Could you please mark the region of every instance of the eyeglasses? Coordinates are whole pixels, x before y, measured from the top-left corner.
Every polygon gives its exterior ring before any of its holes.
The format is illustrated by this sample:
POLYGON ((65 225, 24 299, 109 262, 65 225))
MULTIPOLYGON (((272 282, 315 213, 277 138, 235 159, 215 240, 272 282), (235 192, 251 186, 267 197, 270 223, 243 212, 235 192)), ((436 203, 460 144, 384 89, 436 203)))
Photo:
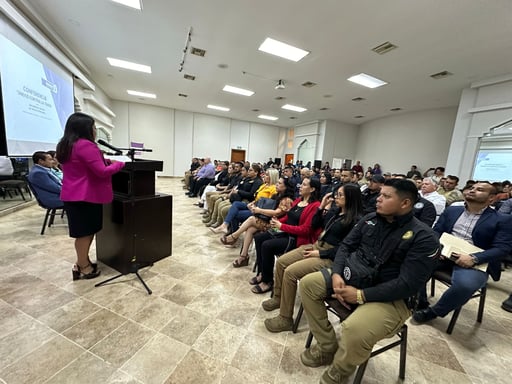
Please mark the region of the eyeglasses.
POLYGON ((338 193, 336 196, 338 198, 343 198, 346 196, 343 194, 338 193))

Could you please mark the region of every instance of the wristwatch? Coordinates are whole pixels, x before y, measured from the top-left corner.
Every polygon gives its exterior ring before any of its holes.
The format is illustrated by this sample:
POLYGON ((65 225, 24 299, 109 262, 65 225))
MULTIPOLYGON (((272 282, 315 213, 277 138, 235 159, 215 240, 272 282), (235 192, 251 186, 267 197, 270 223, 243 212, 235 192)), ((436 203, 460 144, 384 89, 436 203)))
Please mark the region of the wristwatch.
POLYGON ((364 304, 363 296, 362 295, 362 291, 358 289, 356 292, 356 300, 357 304, 364 304))

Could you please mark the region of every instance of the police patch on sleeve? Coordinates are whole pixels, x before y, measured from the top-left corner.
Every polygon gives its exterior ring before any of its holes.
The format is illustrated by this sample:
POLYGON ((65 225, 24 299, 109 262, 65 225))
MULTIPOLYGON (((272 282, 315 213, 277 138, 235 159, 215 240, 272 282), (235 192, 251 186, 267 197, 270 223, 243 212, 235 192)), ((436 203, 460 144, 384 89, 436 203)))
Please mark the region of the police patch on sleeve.
POLYGON ((413 231, 409 230, 403 234, 402 238, 403 240, 407 240, 412 238, 414 234, 413 231))

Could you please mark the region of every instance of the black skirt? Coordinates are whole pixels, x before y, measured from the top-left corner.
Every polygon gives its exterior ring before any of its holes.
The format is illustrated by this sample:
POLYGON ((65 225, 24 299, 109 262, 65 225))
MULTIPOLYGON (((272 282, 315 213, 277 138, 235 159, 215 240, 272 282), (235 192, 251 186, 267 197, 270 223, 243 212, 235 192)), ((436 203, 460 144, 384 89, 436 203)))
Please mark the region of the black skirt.
POLYGON ((79 238, 94 235, 102 229, 103 213, 103 205, 97 203, 83 202, 64 202, 64 206, 68 220, 69 234, 71 238, 79 238))

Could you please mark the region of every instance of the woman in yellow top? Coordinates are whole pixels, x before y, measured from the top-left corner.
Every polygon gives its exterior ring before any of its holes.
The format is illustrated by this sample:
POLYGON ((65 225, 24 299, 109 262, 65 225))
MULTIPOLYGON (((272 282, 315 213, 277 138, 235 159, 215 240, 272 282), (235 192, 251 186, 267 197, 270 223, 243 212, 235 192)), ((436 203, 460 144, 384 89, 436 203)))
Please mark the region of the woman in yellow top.
MULTIPOLYGON (((219 227, 210 229, 215 233, 222 233, 227 234, 230 228, 232 233, 238 229, 239 223, 243 222, 252 215, 250 208, 246 202, 240 201, 235 201, 231 206, 223 222, 219 227)), ((268 169, 264 175, 263 182, 256 192, 255 197, 252 204, 256 202, 261 198, 270 198, 276 194, 276 184, 280 175, 276 169, 268 169)))

